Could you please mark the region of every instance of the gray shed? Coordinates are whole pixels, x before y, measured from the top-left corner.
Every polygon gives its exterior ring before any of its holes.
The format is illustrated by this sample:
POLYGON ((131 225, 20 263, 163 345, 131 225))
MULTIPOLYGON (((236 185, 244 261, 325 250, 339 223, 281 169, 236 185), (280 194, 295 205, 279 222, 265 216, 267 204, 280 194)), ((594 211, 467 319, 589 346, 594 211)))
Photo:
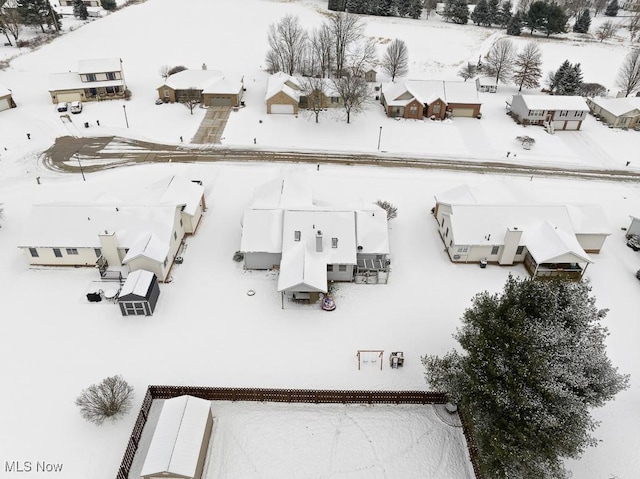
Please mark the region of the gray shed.
POLYGON ((157 278, 155 274, 145 270, 137 270, 129 274, 120 292, 118 302, 123 316, 134 315, 144 315, 149 316, 153 314, 160 292, 157 278))

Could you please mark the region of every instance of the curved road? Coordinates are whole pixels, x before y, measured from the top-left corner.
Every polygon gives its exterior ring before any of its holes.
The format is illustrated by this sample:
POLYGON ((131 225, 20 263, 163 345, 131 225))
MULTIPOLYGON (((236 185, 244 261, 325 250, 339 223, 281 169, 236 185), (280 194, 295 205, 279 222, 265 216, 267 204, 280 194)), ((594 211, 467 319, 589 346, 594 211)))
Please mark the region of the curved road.
POLYGON ((42 153, 41 160, 47 168, 57 171, 78 173, 82 170, 88 172, 123 166, 155 162, 217 162, 221 161, 290 162, 326 164, 330 163, 349 165, 357 164, 390 167, 404 167, 484 173, 496 173, 529 176, 528 175, 636 182, 640 180, 640 172, 635 171, 561 166, 530 165, 457 159, 436 158, 424 156, 384 153, 377 154, 353 152, 286 150, 274 149, 264 150, 208 145, 190 147, 160 144, 120 137, 59 137, 49 149, 42 153))

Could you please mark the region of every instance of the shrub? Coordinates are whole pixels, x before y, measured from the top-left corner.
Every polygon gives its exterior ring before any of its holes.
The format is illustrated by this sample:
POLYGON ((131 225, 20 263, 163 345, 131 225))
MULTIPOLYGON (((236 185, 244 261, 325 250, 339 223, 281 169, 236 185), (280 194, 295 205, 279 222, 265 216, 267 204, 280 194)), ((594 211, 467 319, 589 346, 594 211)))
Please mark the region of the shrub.
POLYGON ((387 220, 389 220, 393 219, 397 217, 397 207, 394 206, 390 203, 386 201, 378 200, 375 204, 385 210, 387 214, 387 220))
POLYGON ((100 384, 95 384, 86 389, 76 398, 75 403, 80 409, 81 416, 86 420, 100 426, 107 419, 116 420, 127 413, 131 408, 133 397, 133 389, 120 375, 113 376, 105 378, 100 384))

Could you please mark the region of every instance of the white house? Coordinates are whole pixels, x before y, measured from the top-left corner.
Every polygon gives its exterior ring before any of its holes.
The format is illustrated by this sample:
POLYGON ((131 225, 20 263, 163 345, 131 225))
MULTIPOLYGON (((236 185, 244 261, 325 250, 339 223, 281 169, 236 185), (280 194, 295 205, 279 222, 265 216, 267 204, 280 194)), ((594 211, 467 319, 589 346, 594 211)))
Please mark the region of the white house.
POLYGON ((101 59, 91 59, 78 61, 78 72, 54 73, 49 76, 49 91, 53 103, 80 101, 92 101, 114 99, 121 99, 125 97, 126 86, 122 64, 122 60, 118 58, 103 58, 101 59))
POLYGON ((478 203, 468 187, 459 187, 437 196, 434 211, 439 233, 446 247, 451 261, 461 263, 489 262, 504 265, 523 263, 533 276, 543 276, 562 275, 577 278, 581 277, 591 260, 588 253, 599 253, 610 231, 603 210, 597 205, 566 205, 478 203))
POLYGON ((481 77, 477 77, 475 80, 476 88, 479 92, 492 93, 496 93, 498 85, 496 77, 490 77, 485 76, 481 77))
POLYGON ((204 208, 203 186, 171 176, 152 185, 147 189, 146 202, 140 200, 85 203, 50 203, 33 205, 26 223, 30 226, 19 247, 24 251, 30 265, 73 266, 98 266, 103 273, 110 268, 132 271, 143 269, 154 273, 160 281, 166 281, 185 235, 195 232, 204 208))
POLYGON ((611 98, 595 97, 587 99, 587 103, 592 113, 600 117, 600 119, 615 128, 634 128, 640 124, 640 97, 631 97, 611 98))
POLYGON ((543 95, 514 95, 511 102, 511 115, 519 124, 544 126, 551 132, 558 130, 579 130, 588 113, 589 108, 584 98, 577 96, 543 95))
POLYGON ((279 269, 278 291, 297 297, 302 294, 327 292, 328 281, 386 282, 389 262, 389 244, 386 212, 375 204, 335 205, 314 198, 311 189, 300 182, 278 180, 259 187, 251 205, 245 212, 242 221, 242 234, 240 250, 244 255, 245 269, 279 269))
POLYGON ((164 400, 162 407, 142 468, 140 475, 142 479, 164 478, 187 479, 201 479, 208 448, 213 422, 211 411, 211 402, 197 397, 186 395, 164 400))

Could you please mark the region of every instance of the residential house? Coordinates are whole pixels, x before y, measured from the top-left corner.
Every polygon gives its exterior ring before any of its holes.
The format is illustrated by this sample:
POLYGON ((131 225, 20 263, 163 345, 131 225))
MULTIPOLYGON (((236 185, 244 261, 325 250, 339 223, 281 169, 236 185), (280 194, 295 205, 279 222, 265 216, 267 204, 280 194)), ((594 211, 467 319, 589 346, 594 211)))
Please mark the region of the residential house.
POLYGON ((127 90, 122 65, 122 60, 118 58, 97 59, 82 60, 78 62, 78 72, 52 73, 49 78, 49 91, 53 103, 80 101, 92 101, 116 99, 124 99, 127 90))
POLYGON ((198 100, 204 107, 217 106, 237 107, 241 106, 244 90, 243 78, 235 78, 219 71, 208 70, 204 64, 202 69, 184 70, 170 75, 162 85, 157 88, 159 98, 170 103, 186 101, 195 93, 198 100))
MULTIPOLYGON (((101 0, 82 0, 83 4, 87 7, 101 7, 102 5, 101 0)), ((59 0, 60 6, 63 7, 73 7, 74 1, 75 0, 59 0)))
POLYGON ((386 282, 389 263, 389 245, 386 212, 375 204, 335 205, 314 198, 310 189, 301 182, 278 180, 258 188, 253 202, 243 215, 240 251, 244 254, 244 263, 246 269, 279 269, 278 291, 296 298, 305 297, 310 294, 326 293, 330 281, 386 282))
POLYGON ((626 234, 629 235, 635 234, 636 235, 640 235, 640 216, 630 216, 631 220, 631 224, 630 225, 627 229, 626 234))
POLYGON ((475 84, 468 82, 453 82, 436 80, 408 80, 404 82, 381 84, 381 96, 380 100, 388 117, 415 119, 429 118, 442 120, 449 117, 472 117, 479 118, 481 106, 475 84))
POLYGON ((1 111, 17 107, 13 99, 11 90, 0 85, 0 111, 1 111))
POLYGON ((640 97, 628 97, 612 98, 596 97, 587 99, 587 104, 592 114, 612 127, 617 128, 634 128, 640 125, 640 97))
POLYGON ((481 92, 490 93, 497 93, 497 85, 498 87, 497 81, 495 77, 489 77, 483 76, 485 77, 476 77, 475 82, 477 91, 481 92))
POLYGON ((546 127, 549 132, 553 132, 557 130, 579 130, 588 113, 589 108, 584 98, 577 96, 545 95, 514 95, 510 106, 512 118, 520 124, 529 125, 540 125, 546 127))
MULTIPOLYGON (((168 182, 163 194, 149 195, 146 202, 135 201, 125 202, 121 200, 89 203, 52 203, 33 205, 26 224, 31 225, 19 248, 24 251, 30 265, 69 266, 90 266, 99 268, 102 275, 107 275, 110 270, 127 271, 146 270, 155 274, 160 281, 167 281, 171 268, 180 249, 185 235, 194 233, 204 208, 202 185, 175 178, 168 182), (184 194, 179 198, 178 190, 184 194)), ((160 187, 156 186, 149 191, 159 191, 160 187)))
POLYGON ((211 402, 197 397, 185 395, 164 400, 144 461, 140 474, 141 479, 150 479, 159 477, 173 479, 202 479, 203 471, 213 425, 213 420, 211 412, 211 402))
POLYGON ((610 231, 603 211, 598 205, 510 204, 477 202, 470 189, 464 185, 436 196, 436 204, 433 210, 439 232, 451 261, 458 263, 493 263, 504 265, 523 263, 533 277, 564 276, 575 279, 581 278, 591 260, 588 253, 599 253, 610 231))
POLYGON ((343 106, 343 100, 335 88, 332 81, 328 79, 297 77, 291 76, 279 71, 269 77, 265 99, 268 114, 297 114, 301 108, 318 108, 325 109, 343 106))

